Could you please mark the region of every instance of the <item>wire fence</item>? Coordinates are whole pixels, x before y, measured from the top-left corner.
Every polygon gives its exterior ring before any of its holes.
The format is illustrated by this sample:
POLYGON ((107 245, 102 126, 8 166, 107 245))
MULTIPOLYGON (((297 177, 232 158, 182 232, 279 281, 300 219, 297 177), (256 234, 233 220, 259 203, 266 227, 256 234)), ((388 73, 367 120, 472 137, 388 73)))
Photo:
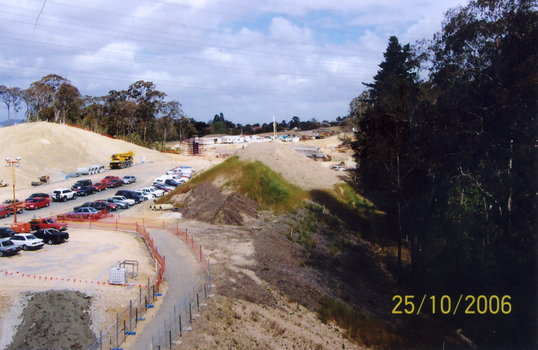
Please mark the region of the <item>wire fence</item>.
POLYGON ((168 315, 166 315, 162 324, 158 327, 158 331, 152 335, 151 344, 145 347, 147 349, 172 349, 176 342, 174 340, 180 338, 184 332, 190 330, 190 326, 193 320, 198 317, 198 313, 208 299, 211 292, 211 274, 210 267, 190 289, 187 295, 184 295, 178 302, 174 304, 174 308, 168 310, 168 315))
POLYGON ((164 318, 164 323, 158 327, 157 333, 151 335, 151 343, 146 345, 145 348, 152 349, 172 349, 176 339, 182 336, 183 332, 187 330, 195 317, 208 298, 211 292, 211 272, 209 260, 203 255, 201 246, 194 242, 193 236, 188 233, 188 229, 180 230, 179 224, 156 219, 150 220, 143 219, 141 223, 123 222, 114 217, 108 217, 97 220, 67 220, 60 216, 57 221, 65 222, 74 227, 83 227, 95 229, 116 230, 135 232, 144 237, 157 263, 157 273, 152 277, 148 278, 147 288, 140 288, 139 296, 128 305, 122 312, 117 314, 116 319, 105 331, 100 331, 99 337, 88 350, 121 350, 120 345, 131 335, 135 335, 138 322, 145 320, 144 316, 148 309, 152 308, 156 297, 161 296, 159 289, 165 269, 165 258, 159 254, 158 250, 148 232, 147 228, 162 229, 179 237, 190 247, 205 271, 198 280, 191 287, 188 292, 175 303, 173 310, 168 310, 168 314, 164 318))

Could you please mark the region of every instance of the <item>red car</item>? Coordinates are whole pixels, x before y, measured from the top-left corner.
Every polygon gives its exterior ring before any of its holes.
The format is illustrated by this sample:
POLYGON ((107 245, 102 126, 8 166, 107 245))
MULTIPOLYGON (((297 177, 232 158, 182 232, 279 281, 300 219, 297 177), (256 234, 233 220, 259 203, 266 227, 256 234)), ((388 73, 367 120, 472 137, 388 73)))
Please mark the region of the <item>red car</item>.
POLYGON ((124 184, 122 180, 120 179, 112 179, 107 183, 107 187, 109 188, 113 188, 121 186, 124 184))
POLYGON ((101 182, 103 183, 107 183, 111 181, 112 180, 116 180, 114 179, 118 180, 121 179, 117 176, 114 176, 111 175, 107 176, 100 181, 101 182))
POLYGON ((92 185, 92 187, 97 191, 102 191, 107 189, 107 183, 103 182, 99 182, 92 185))
POLYGON ((0 207, 0 217, 5 218, 7 218, 12 212, 9 208, 5 207, 1 206, 3 207, 0 207))
POLYGON ((117 211, 117 207, 118 207, 116 204, 110 203, 105 200, 95 200, 94 202, 98 203, 102 203, 102 204, 106 205, 107 209, 108 212, 113 211, 117 211))
POLYGON ((25 201, 25 209, 33 209, 33 210, 49 206, 51 202, 51 198, 32 198, 25 201))

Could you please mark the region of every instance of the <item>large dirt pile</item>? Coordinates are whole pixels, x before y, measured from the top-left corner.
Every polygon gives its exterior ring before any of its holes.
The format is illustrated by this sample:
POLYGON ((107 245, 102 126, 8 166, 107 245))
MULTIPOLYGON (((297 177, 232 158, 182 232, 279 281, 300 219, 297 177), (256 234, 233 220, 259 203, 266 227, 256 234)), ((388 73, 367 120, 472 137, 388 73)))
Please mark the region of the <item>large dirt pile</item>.
POLYGON ((306 190, 321 189, 331 189, 337 183, 343 181, 337 177, 338 173, 323 166, 317 162, 305 156, 300 154, 287 145, 280 142, 264 142, 262 143, 253 143, 238 153, 240 159, 246 161, 259 161, 263 163, 279 174, 290 183, 306 190))
POLYGON ((219 188, 209 183, 202 183, 193 188, 185 198, 183 203, 185 207, 181 211, 184 218, 201 221, 217 225, 232 225, 241 226, 244 222, 257 217, 257 203, 241 194, 233 193, 226 196, 220 192, 219 188))
MULTIPOLYGON (((140 163, 143 159, 147 162, 157 162, 174 160, 177 156, 165 154, 123 141, 78 128, 54 123, 42 122, 35 122, 0 128, 0 138, 2 145, 0 152, 1 159, 22 157, 20 168, 16 169, 18 189, 23 184, 29 185, 33 181, 37 181, 37 176, 48 175, 51 181, 57 181, 65 178, 66 173, 77 171, 77 167, 84 167, 96 164, 103 165, 108 168, 112 154, 130 151, 135 152, 135 163, 140 163)), ((11 169, 1 166, 0 171, 0 178, 11 185, 12 179, 11 169)))
POLYGON ((48 291, 27 295, 28 304, 24 313, 23 323, 18 327, 17 333, 13 341, 6 349, 67 349, 65 350, 87 349, 95 342, 96 338, 90 328, 90 299, 78 292, 70 291, 48 291))

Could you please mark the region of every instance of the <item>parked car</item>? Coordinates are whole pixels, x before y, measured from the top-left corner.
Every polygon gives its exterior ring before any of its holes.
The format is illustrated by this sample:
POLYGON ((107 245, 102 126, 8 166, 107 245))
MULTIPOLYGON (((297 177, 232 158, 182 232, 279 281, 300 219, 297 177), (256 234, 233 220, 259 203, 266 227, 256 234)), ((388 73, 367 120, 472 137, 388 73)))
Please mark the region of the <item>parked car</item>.
POLYGON ((34 236, 41 239, 46 243, 50 245, 54 244, 55 243, 62 243, 69 239, 69 235, 68 232, 64 231, 60 231, 52 228, 47 228, 49 229, 41 229, 35 232, 34 236))
POLYGON ((107 176, 100 181, 100 182, 107 183, 112 180, 115 179, 119 179, 119 177, 117 176, 116 176, 111 175, 107 176))
POLYGON ((75 198, 76 200, 76 192, 73 192, 71 189, 67 188, 60 188, 62 189, 57 189, 52 192, 52 200, 55 201, 62 201, 64 202, 70 199, 74 200, 75 198))
POLYGON ((120 179, 112 179, 107 183, 107 187, 110 188, 114 188, 119 187, 123 185, 123 181, 120 179))
POLYGON ((103 209, 107 209, 108 211, 108 207, 103 203, 99 203, 101 202, 93 201, 95 202, 87 202, 79 206, 75 207, 74 206, 74 211, 76 211, 81 208, 93 208, 97 210, 98 211, 102 211, 103 209))
POLYGON ((8 207, 2 206, 0 208, 0 217, 2 218, 6 218, 13 212, 8 207))
POLYGON ((0 256, 6 256, 18 254, 19 252, 22 248, 20 246, 16 246, 10 239, 4 239, 0 240, 0 256))
POLYGON ((156 188, 157 187, 150 186, 152 187, 147 187, 140 189, 142 190, 152 194, 156 197, 161 197, 164 195, 164 191, 156 188))
POLYGON ((60 231, 64 231, 68 229, 68 224, 64 223, 58 222, 54 219, 49 217, 50 218, 35 218, 30 220, 31 231, 32 230, 36 230, 43 229, 52 228, 56 229, 60 231))
POLYGON ((186 182, 185 180, 181 179, 178 180, 174 179, 167 179, 164 181, 164 185, 169 186, 176 187, 181 185, 186 182))
POLYGON ((3 238, 8 238, 12 236, 17 233, 15 231, 8 227, 0 227, 0 239, 3 238))
POLYGON ((120 190, 115 193, 115 196, 124 196, 125 198, 132 199, 136 202, 134 203, 137 204, 143 201, 143 198, 140 196, 135 192, 131 190, 120 190))
POLYGON ((33 250, 37 249, 42 248, 44 244, 43 239, 37 238, 35 235, 27 233, 23 233, 19 234, 15 234, 15 235, 11 237, 11 241, 17 246, 19 246, 24 250, 33 250))
POLYGON ((118 205, 114 203, 110 203, 105 200, 97 200, 93 202, 104 205, 108 212, 113 211, 117 211, 118 209, 118 205))
POLYGON ((92 181, 89 179, 82 179, 84 180, 79 180, 75 182, 75 183, 71 188, 72 191, 78 192, 79 189, 84 186, 90 186, 92 185, 92 181))
POLYGON ((123 196, 118 196, 120 195, 111 197, 112 199, 127 203, 130 207, 131 206, 137 203, 135 201, 134 199, 130 199, 123 196))
POLYGON ((136 182, 137 179, 136 178, 134 175, 125 175, 121 180, 126 184, 128 184, 136 182))
POLYGON ((166 192, 167 194, 167 192, 171 192, 174 188, 163 184, 154 184, 154 188, 155 187, 166 192))
POLYGON ((135 189, 134 191, 139 195, 144 198, 144 201, 152 199, 156 198, 155 197, 155 196, 147 192, 143 191, 139 189, 135 189))
POLYGON ((51 202, 51 198, 31 198, 25 201, 25 209, 30 210, 28 209, 33 210, 49 206, 51 202))
MULTIPOLYGON (((120 209, 128 209, 129 207, 129 203, 125 201, 120 200, 113 197, 111 198, 106 199, 106 200, 107 203, 114 204, 120 209)), ((134 201, 133 202, 134 204, 134 201)))
POLYGON ((29 200, 27 199, 38 198, 50 198, 50 195, 46 193, 34 193, 30 195, 25 201, 29 200))
POLYGON ((14 202, 12 199, 6 199, 2 204, 2 206, 10 210, 11 212, 11 214, 13 214, 15 209, 16 209, 18 214, 23 213, 25 204, 16 198, 14 202))
POLYGON ((95 193, 96 191, 94 187, 92 186, 81 186, 77 191, 77 196, 87 196, 95 193))
POLYGON ((96 191, 100 191, 99 192, 107 189, 107 183, 101 182, 99 182, 92 185, 92 186, 96 191))
POLYGON ((100 218, 104 215, 106 214, 106 210, 100 211, 92 207, 81 207, 65 214, 66 219, 74 219, 79 218, 92 220, 96 220, 100 218))

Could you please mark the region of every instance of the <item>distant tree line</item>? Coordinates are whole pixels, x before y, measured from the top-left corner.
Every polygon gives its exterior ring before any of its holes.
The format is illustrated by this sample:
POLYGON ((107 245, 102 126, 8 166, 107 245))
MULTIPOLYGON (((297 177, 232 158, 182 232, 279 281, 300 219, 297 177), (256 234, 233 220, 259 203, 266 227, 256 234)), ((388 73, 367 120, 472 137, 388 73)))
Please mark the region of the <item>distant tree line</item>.
POLYGON ((384 231, 398 244, 398 255, 389 264, 398 280, 415 295, 444 295, 461 296, 486 296, 489 304, 492 295, 511 297, 511 313, 481 314, 472 306, 473 314, 460 313, 450 317, 449 322, 486 348, 537 348, 537 296, 538 140, 538 17, 536 0, 473 0, 468 5, 447 12, 442 31, 430 41, 402 46, 396 37, 391 37, 378 72, 362 94, 351 101, 346 122, 355 126, 355 140, 352 145, 359 166, 356 172, 359 186, 386 214, 384 231), (411 264, 402 264, 402 247, 410 246, 411 264))
MULTIPOLYGON (((198 121, 185 115, 178 100, 165 101, 167 94, 158 90, 153 82, 138 81, 121 91, 111 90, 107 95, 98 97, 82 96, 77 88, 69 80, 52 73, 33 83, 26 89, 0 85, 0 101, 5 104, 8 114, 8 125, 10 125, 12 116, 24 108, 26 122, 43 121, 72 124, 87 128, 99 133, 107 134, 142 145, 152 145, 157 142, 163 143, 174 140, 185 140, 195 136, 204 136, 210 134, 227 134, 234 135, 273 132, 273 123, 239 125, 225 119, 223 113, 217 114, 209 122, 198 121)), ((285 120, 276 124, 277 131, 296 128, 306 130, 317 128, 320 124, 314 119, 302 123, 295 115, 288 124, 285 120)))

